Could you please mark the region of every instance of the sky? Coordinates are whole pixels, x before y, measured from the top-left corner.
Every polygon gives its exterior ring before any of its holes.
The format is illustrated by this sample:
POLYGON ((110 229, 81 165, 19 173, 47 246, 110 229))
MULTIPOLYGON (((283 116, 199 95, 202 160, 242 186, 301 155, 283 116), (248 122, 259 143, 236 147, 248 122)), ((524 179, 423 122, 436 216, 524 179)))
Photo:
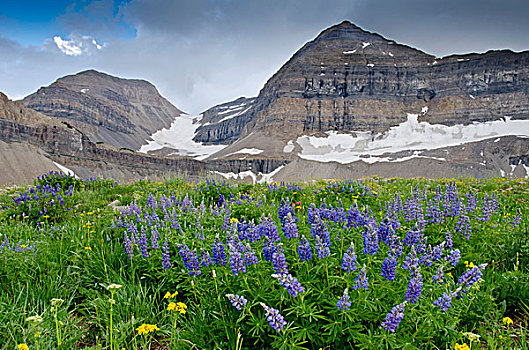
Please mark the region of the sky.
POLYGON ((140 78, 152 82, 164 97, 186 113, 197 114, 214 105, 243 96, 256 96, 267 80, 300 48, 327 27, 348 20, 365 29, 440 57, 456 53, 485 52, 491 49, 529 50, 529 0, 449 0, 437 1, 411 0, 128 0, 80 0, 74 1, 0 0, 0 90, 12 99, 20 99, 53 82, 60 77, 88 69, 94 69, 124 78, 140 78))

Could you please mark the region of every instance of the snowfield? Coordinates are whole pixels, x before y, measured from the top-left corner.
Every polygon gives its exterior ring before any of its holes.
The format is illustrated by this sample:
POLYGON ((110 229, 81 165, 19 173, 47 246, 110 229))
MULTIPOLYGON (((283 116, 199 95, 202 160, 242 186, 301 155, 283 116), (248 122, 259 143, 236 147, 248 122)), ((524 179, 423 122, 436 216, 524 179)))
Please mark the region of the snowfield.
POLYGON ((197 129, 200 125, 199 122, 202 118, 202 115, 195 116, 185 115, 181 115, 176 118, 168 129, 162 129, 158 131, 151 136, 152 140, 140 148, 139 152, 146 153, 164 148, 164 147, 176 150, 169 155, 185 156, 201 160, 206 158, 210 155, 219 151, 226 147, 226 145, 206 145, 193 141, 197 129))
POLYGON ((418 114, 408 114, 408 120, 382 134, 373 135, 368 132, 339 133, 334 131, 328 131, 326 137, 306 136, 298 137, 296 141, 302 148, 299 157, 308 160, 323 162, 337 162, 345 164, 361 160, 367 163, 384 162, 396 162, 418 157, 422 157, 419 152, 414 152, 414 156, 392 160, 387 157, 380 157, 384 154, 405 151, 415 151, 436 149, 510 135, 529 137, 529 120, 513 120, 507 116, 502 120, 466 125, 447 126, 439 124, 431 124, 427 122, 418 122, 418 114))

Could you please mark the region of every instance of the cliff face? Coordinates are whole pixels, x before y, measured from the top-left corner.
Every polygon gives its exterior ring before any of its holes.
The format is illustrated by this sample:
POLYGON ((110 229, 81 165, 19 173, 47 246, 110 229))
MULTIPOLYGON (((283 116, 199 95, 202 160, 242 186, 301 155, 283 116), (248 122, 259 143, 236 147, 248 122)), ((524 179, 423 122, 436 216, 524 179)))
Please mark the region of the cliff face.
POLYGON ((215 106, 202 113, 201 125, 197 130, 193 141, 205 143, 206 144, 229 144, 235 142, 239 137, 245 125, 251 121, 250 114, 255 98, 246 98, 242 97, 233 101, 215 106))
POLYGON ((279 160, 222 160, 210 162, 203 162, 193 159, 177 157, 160 157, 124 150, 118 150, 113 147, 92 142, 88 137, 60 119, 52 118, 27 108, 20 102, 10 101, 4 94, 0 93, 0 158, 4 166, 0 168, 0 185, 27 183, 35 177, 52 170, 59 171, 52 161, 59 163, 74 171, 77 175, 84 178, 95 176, 114 179, 121 182, 141 178, 160 179, 184 175, 189 179, 197 179, 201 176, 216 171, 227 173, 236 173, 250 171, 268 173, 286 162, 279 160))
POLYGON ((492 51, 485 54, 475 54, 437 58, 412 48, 385 39, 377 34, 367 32, 348 22, 344 22, 322 32, 315 40, 308 43, 296 53, 264 86, 249 112, 243 135, 256 130, 262 130, 271 135, 278 135, 284 139, 307 133, 333 130, 382 132, 405 121, 407 113, 419 113, 426 105, 429 111, 420 118, 431 123, 450 125, 492 120, 507 116, 515 118, 529 118, 529 52, 492 51))
POLYGON ((51 117, 57 118, 66 122, 73 127, 83 132, 94 142, 103 142, 118 148, 138 149, 155 131, 169 126, 176 116, 182 113, 159 94, 155 87, 147 81, 141 80, 122 79, 92 70, 61 78, 49 86, 40 88, 37 92, 26 97, 23 102, 27 107, 51 117))

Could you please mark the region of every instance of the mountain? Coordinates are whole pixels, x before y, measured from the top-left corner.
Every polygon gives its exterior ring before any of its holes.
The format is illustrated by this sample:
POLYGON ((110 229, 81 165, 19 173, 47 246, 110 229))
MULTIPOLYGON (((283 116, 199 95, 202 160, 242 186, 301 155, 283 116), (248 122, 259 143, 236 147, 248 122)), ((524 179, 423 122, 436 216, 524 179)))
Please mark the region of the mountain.
POLYGON ((283 164, 283 161, 263 160, 252 161, 240 160, 224 160, 204 162, 188 158, 155 156, 127 150, 119 150, 110 145, 93 143, 89 137, 73 127, 67 122, 61 119, 47 116, 24 106, 23 102, 10 100, 0 92, 0 163, 0 186, 29 183, 34 178, 50 171, 57 171, 74 174, 82 178, 97 177, 112 178, 120 182, 149 178, 159 180, 176 176, 185 176, 190 179, 197 179, 217 171, 223 174, 254 173, 269 173, 283 164))
POLYGON ((130 79, 123 79, 93 70, 88 70, 76 74, 63 77, 47 87, 42 87, 36 92, 23 99, 23 103, 28 107, 44 114, 64 121, 88 136, 94 142, 103 142, 118 148, 139 149, 155 131, 169 126, 174 119, 182 113, 168 101, 160 95, 156 88, 150 83, 144 80, 130 79))
POLYGON ((288 178, 302 179, 329 175, 327 169, 341 169, 330 173, 343 177, 398 173, 407 176, 417 175, 434 177, 445 176, 496 176, 513 174, 510 162, 527 155, 529 130, 529 52, 515 53, 507 50, 438 58, 366 31, 346 21, 327 29, 293 55, 267 82, 236 127, 227 127, 223 134, 231 137, 218 137, 216 143, 230 142, 236 134, 237 140, 213 155, 212 159, 232 158, 236 155, 247 158, 288 159, 292 161, 276 178, 293 168, 288 178), (502 162, 495 162, 482 156, 499 143, 506 147, 500 151, 502 162), (461 148, 470 153, 460 158, 461 148), (314 169, 310 174, 305 169, 314 169))
POLYGON ((147 176, 160 178, 176 172, 186 172, 191 178, 205 175, 249 181, 291 181, 318 178, 356 178, 371 175, 413 177, 481 177, 508 176, 529 177, 529 52, 492 51, 482 54, 457 55, 439 58, 364 30, 345 20, 325 30, 295 53, 267 82, 255 98, 241 98, 215 106, 198 115, 185 115, 160 96, 155 87, 146 81, 122 79, 94 71, 88 71, 61 78, 24 99, 24 104, 36 111, 24 110, 28 122, 15 121, 22 104, 9 102, 8 122, 0 121, 9 129, 1 129, 0 140, 12 147, 17 141, 37 148, 44 156, 85 176, 95 174, 120 180, 147 176), (45 116, 35 111, 46 114, 46 122, 33 124, 45 116))

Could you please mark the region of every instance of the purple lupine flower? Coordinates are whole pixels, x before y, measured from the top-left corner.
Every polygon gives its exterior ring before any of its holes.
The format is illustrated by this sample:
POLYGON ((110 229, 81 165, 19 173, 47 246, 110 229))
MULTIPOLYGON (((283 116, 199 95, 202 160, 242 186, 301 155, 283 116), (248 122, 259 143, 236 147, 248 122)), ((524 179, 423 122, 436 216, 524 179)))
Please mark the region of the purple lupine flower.
POLYGON ((358 207, 355 201, 348 211, 347 222, 347 227, 359 227, 363 225, 364 223, 364 219, 358 208, 358 207))
POLYGON ((268 306, 261 302, 261 306, 264 308, 265 312, 265 316, 267 320, 272 328, 278 331, 281 331, 287 323, 284 319, 282 315, 280 315, 278 310, 268 306))
POLYGON ((163 247, 162 245, 162 256, 163 268, 165 269, 169 269, 171 266, 170 258, 168 241, 166 237, 165 240, 163 247))
POLYGON ((310 245, 308 241, 304 235, 303 235, 300 241, 300 243, 297 250, 298 252, 299 259, 302 261, 307 261, 311 259, 312 259, 312 254, 310 245))
POLYGON ((444 267, 442 264, 437 270, 436 275, 435 273, 432 277, 433 282, 442 284, 445 280, 445 276, 443 271, 444 267))
POLYGON ((196 252, 196 248, 191 252, 185 243, 183 244, 178 244, 179 252, 186 267, 188 269, 189 275, 193 276, 197 276, 201 274, 201 271, 199 270, 200 266, 196 252))
POLYGON ((279 236, 277 227, 275 223, 270 219, 264 216, 264 214, 263 214, 260 220, 260 225, 262 234, 269 238, 271 240, 275 242, 281 241, 279 236))
POLYGON ((226 294, 226 296, 229 300, 233 307, 234 306, 237 310, 241 311, 242 307, 244 307, 247 303, 247 299, 243 296, 236 295, 232 294, 226 294))
POLYGON ((244 255, 244 261, 247 266, 253 265, 257 265, 258 264, 258 260, 257 256, 253 250, 252 249, 249 243, 247 243, 244 255))
POLYGON ((517 228, 520 224, 522 219, 522 215, 520 209, 520 208, 517 209, 517 213, 516 215, 511 222, 512 227, 513 229, 517 228))
POLYGON ((460 277, 458 281, 458 285, 462 287, 461 293, 466 294, 475 283, 482 277, 483 273, 483 271, 487 265, 486 263, 485 263, 468 270, 462 275, 460 277))
POLYGON ((127 236, 127 232, 125 232, 124 235, 124 246, 127 254, 130 260, 132 260, 134 256, 133 249, 133 242, 130 240, 128 234, 127 236))
POLYGON ((288 293, 294 297, 304 292, 304 288, 303 287, 295 277, 288 273, 280 273, 278 274, 274 274, 270 276, 277 279, 278 279, 281 285, 285 287, 287 289, 288 293))
POLYGON ((459 249, 454 249, 456 250, 451 250, 449 254, 446 257, 445 255, 445 260, 449 260, 450 261, 452 266, 455 267, 459 261, 461 257, 461 254, 459 249))
POLYGON ((366 274, 366 267, 365 263, 361 270, 360 269, 357 275, 357 276, 354 281, 357 283, 352 288, 356 290, 362 288, 366 290, 368 289, 368 278, 366 274))
POLYGON ((315 216, 314 221, 311 226, 311 237, 315 239, 319 236, 322 242, 326 247, 330 247, 331 245, 330 239, 330 235, 326 224, 324 220, 322 220, 319 216, 315 216))
POLYGON ((442 310, 446 312, 451 306, 452 297, 453 297, 452 293, 448 293, 444 292, 443 295, 433 302, 433 305, 435 305, 439 306, 442 310))
POLYGON ((395 333, 395 331, 398 326, 404 317, 405 308, 407 301, 402 302, 404 303, 399 304, 392 308, 390 312, 386 315, 386 321, 382 322, 381 326, 392 333, 395 333))
POLYGON ((273 241, 267 236, 266 235, 264 239, 263 252, 264 256, 266 261, 271 261, 272 257, 276 250, 276 247, 273 241))
POLYGON ((317 255, 319 259, 322 259, 328 257, 330 254, 330 250, 328 246, 324 245, 324 243, 321 239, 320 236, 316 236, 316 245, 317 255))
POLYGON ((212 252, 215 263, 217 265, 221 264, 221 265, 225 266, 227 261, 226 258, 225 250, 224 245, 220 242, 218 234, 217 233, 215 241, 212 245, 212 252))
POLYGON ((144 226, 141 227, 141 232, 140 236, 139 245, 142 253, 142 257, 144 258, 148 258, 149 257, 148 248, 148 241, 146 233, 146 230, 144 226))
POLYGON ((200 251, 201 258, 201 262, 202 266, 207 267, 214 264, 209 252, 201 248, 200 251))
POLYGON ((354 244, 352 241, 351 244, 347 251, 344 253, 342 265, 342 269, 349 273, 357 269, 355 262, 356 262, 357 256, 355 253, 355 249, 354 244))
POLYGON ((445 235, 446 247, 451 250, 453 249, 453 240, 452 233, 448 229, 446 233, 445 235))
POLYGON ((403 269, 412 271, 413 269, 417 267, 419 263, 419 259, 417 258, 417 254, 414 246, 413 248, 412 246, 410 254, 408 254, 405 258, 403 263, 402 266, 403 269))
POLYGON ((390 231, 388 240, 389 246, 391 250, 391 254, 396 258, 400 257, 403 253, 403 246, 402 242, 399 237, 395 234, 395 232, 393 228, 391 228, 390 231))
POLYGON ((298 231, 296 223, 296 221, 292 216, 290 212, 289 212, 284 219, 284 227, 283 229, 285 236, 287 239, 298 238, 298 231))
POLYGON ((368 254, 375 255, 378 251, 378 236, 377 231, 374 226, 370 225, 365 227, 365 230, 363 234, 364 242, 363 254, 368 254))
POLYGON ((350 298, 350 297, 348 294, 348 288, 345 288, 342 296, 338 301, 336 305, 339 310, 342 311, 348 311, 351 305, 350 298))
POLYGON ((464 236, 468 241, 470 238, 472 233, 472 229, 470 225, 469 217, 467 215, 463 214, 459 217, 458 221, 455 226, 455 231, 464 236))
POLYGON ((420 268, 416 268, 415 270, 412 270, 412 276, 410 279, 406 293, 404 299, 408 301, 412 304, 413 304, 417 301, 420 296, 422 291, 423 283, 422 276, 420 272, 420 268))
POLYGON ((276 248, 276 250, 273 254, 271 259, 273 264, 274 270, 277 273, 288 273, 288 269, 282 243, 279 243, 276 248))
POLYGON ((427 267, 431 267, 433 263, 433 262, 431 259, 432 253, 432 249, 431 245, 428 245, 428 247, 425 251, 423 255, 420 257, 419 262, 421 264, 423 264, 427 266, 427 267))
POLYGON ((381 276, 388 280, 394 281, 395 280, 395 276, 397 264, 397 262, 393 254, 389 254, 389 256, 385 258, 384 262, 382 263, 381 276))
POLYGON ((152 227, 151 232, 151 245, 152 249, 159 249, 159 245, 158 241, 159 237, 159 233, 156 227, 152 227))
POLYGON ((229 255, 230 267, 232 270, 234 274, 234 276, 238 276, 239 272, 246 273, 246 266, 245 266, 241 252, 231 245, 229 245, 229 255))

